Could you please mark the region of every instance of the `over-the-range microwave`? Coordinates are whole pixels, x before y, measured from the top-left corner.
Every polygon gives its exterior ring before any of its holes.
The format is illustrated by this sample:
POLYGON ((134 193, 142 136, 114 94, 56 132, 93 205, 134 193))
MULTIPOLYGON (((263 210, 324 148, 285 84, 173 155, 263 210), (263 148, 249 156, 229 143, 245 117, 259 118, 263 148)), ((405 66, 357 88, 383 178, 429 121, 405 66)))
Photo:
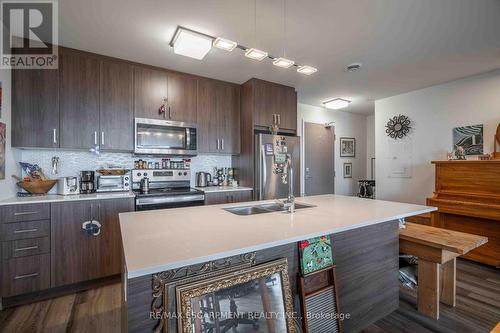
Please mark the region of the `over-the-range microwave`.
POLYGON ((183 155, 192 156, 197 155, 197 129, 195 124, 173 121, 152 119, 140 118, 135 118, 135 147, 134 151, 136 154, 161 155, 183 155))

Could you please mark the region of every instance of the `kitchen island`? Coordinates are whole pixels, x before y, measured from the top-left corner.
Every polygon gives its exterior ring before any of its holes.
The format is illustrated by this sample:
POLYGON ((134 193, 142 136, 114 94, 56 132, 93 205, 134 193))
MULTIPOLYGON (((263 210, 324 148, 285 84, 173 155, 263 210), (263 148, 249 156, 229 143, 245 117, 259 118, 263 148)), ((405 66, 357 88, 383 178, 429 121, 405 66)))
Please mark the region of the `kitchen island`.
POLYGON ((186 278, 197 272, 204 273, 242 263, 254 265, 281 258, 287 258, 292 295, 297 296, 296 280, 299 269, 297 241, 324 235, 332 235, 332 250, 337 269, 337 287, 341 312, 350 314, 351 319, 343 321, 345 332, 357 331, 395 310, 398 306, 398 219, 433 211, 433 207, 333 195, 318 196, 297 198, 297 202, 311 207, 299 209, 294 213, 273 212, 244 216, 236 215, 223 209, 229 207, 254 205, 271 202, 255 202, 127 213, 120 214, 120 221, 125 261, 123 311, 123 325, 131 332, 141 332, 164 328, 168 333, 177 331, 175 318, 162 318, 158 313, 175 311, 175 299, 164 297, 164 285, 178 278, 186 278))

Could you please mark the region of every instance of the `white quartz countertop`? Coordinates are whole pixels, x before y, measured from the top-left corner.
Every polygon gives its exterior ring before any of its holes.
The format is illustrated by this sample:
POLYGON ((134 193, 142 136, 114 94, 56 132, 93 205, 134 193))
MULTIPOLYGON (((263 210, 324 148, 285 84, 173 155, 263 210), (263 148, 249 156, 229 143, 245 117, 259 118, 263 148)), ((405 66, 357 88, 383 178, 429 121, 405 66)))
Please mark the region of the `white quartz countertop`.
POLYGON ((245 216, 239 216, 223 210, 224 207, 255 205, 260 202, 253 202, 180 208, 126 213, 120 213, 120 221, 125 259, 128 278, 132 278, 181 267, 286 244, 326 234, 330 234, 434 211, 435 207, 335 195, 320 195, 322 196, 300 197, 296 199, 297 203, 316 205, 316 207, 301 209, 292 214, 275 212, 245 216))
POLYGON ((253 190, 253 189, 249 187, 237 186, 236 187, 230 186, 209 186, 205 187, 194 187, 197 189, 202 191, 206 193, 221 192, 241 191, 249 191, 253 190))
POLYGON ((63 196, 64 195, 50 194, 41 196, 25 197, 15 197, 8 199, 0 201, 0 206, 8 205, 23 204, 45 203, 73 201, 94 200, 118 199, 121 198, 131 198, 135 197, 134 192, 110 192, 108 193, 82 194, 73 195, 69 195, 63 196))

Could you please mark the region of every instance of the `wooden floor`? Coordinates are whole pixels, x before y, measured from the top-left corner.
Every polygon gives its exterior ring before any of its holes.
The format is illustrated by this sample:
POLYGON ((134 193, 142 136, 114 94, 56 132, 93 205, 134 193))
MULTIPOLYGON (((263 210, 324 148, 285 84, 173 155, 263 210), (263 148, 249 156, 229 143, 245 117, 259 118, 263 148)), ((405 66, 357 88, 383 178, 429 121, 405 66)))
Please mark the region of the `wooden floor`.
MULTIPOLYGON (((400 294, 400 308, 388 316, 367 328, 363 333, 373 333, 388 332, 392 333, 405 332, 417 333, 422 332, 489 332, 500 319, 500 270, 460 259, 457 263, 457 306, 453 308, 442 305, 441 310, 441 317, 439 321, 435 321, 418 313, 415 309, 416 301, 413 297, 404 294, 400 294)), ((0 332, 86 332, 97 333, 120 332, 120 307, 121 285, 116 283, 107 286, 45 301, 3 310, 0 314, 0 332)))
POLYGON ((457 263, 457 305, 453 308, 440 303, 440 319, 437 321, 416 312, 416 298, 400 292, 400 305, 398 310, 367 328, 362 333, 377 333, 384 332, 399 333, 458 332, 470 333, 477 332, 490 332, 500 320, 500 270, 465 260, 459 259, 457 263))

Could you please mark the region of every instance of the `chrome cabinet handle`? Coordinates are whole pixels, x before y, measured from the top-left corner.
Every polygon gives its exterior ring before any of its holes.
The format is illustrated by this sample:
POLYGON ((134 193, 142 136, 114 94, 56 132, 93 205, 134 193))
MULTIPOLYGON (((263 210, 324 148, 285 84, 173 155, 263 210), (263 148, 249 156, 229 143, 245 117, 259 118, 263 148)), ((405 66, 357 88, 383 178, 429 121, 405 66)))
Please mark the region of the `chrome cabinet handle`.
POLYGON ((15 229, 14 234, 25 233, 35 232, 38 231, 38 228, 34 228, 32 229, 26 229, 16 230, 15 229))
POLYGON ((96 130, 94 133, 94 144, 97 145, 98 143, 98 135, 96 130))
POLYGON ((273 118, 273 125, 276 125, 276 114, 272 114, 273 118))
POLYGON ((221 140, 217 139, 217 150, 220 150, 220 141, 221 140))
POLYGON ((171 119, 171 107, 169 104, 168 111, 168 118, 171 119))
POLYGON ((101 145, 103 145, 104 147, 105 143, 105 134, 103 130, 101 133, 101 145))
POLYGON ((37 214, 39 212, 37 211, 30 211, 28 212, 18 212, 14 213, 14 216, 18 216, 27 215, 37 214))
POLYGON ((221 150, 224 150, 224 139, 221 139, 221 150))
POLYGON ((31 246, 27 247, 19 248, 14 249, 15 252, 23 251, 34 250, 40 248, 37 246, 31 246))
POLYGON ((21 275, 16 275, 14 278, 14 280, 16 280, 28 278, 35 277, 39 275, 39 273, 33 273, 29 274, 21 275))
POLYGON ((55 127, 53 130, 53 143, 56 144, 57 142, 57 135, 55 127))
POLYGON ((281 115, 279 114, 277 114, 278 125, 282 124, 281 123, 281 115))

